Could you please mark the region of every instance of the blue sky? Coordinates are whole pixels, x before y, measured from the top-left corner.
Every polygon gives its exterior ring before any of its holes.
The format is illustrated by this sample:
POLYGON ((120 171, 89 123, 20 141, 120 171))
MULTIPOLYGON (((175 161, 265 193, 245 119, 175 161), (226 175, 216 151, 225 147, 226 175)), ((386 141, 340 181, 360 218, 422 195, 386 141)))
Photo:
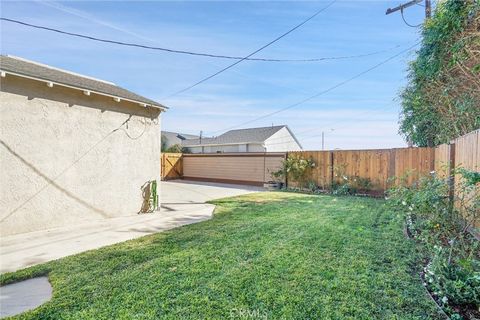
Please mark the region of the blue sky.
MULTIPOLYGON (((295 103, 347 79, 415 44, 419 36, 419 30, 405 25, 399 14, 385 15, 385 9, 398 5, 400 1, 343 1, 339 0, 311 21, 259 53, 254 57, 297 59, 356 55, 384 50, 384 52, 367 57, 306 63, 265 62, 245 61, 214 78, 182 94, 167 98, 171 94, 192 84, 232 63, 230 60, 188 56, 94 42, 29 28, 1 21, 1 52, 33 60, 113 82, 121 86, 165 104, 171 109, 163 115, 162 126, 165 130, 196 134, 201 130, 207 135, 218 135, 223 130, 295 103)), ((71 1, 65 2, 41 1, 1 1, 1 16, 68 31, 128 42, 133 42, 176 49, 226 55, 245 56, 267 43, 327 5, 327 1, 291 2, 253 1, 247 2, 213 1, 204 2, 196 1, 171 2, 155 1, 71 1)), ((361 77, 306 103, 268 118, 251 123, 247 127, 288 124, 306 149, 321 149, 321 132, 325 131, 326 148, 357 149, 405 146, 404 140, 398 135, 398 119, 399 111, 398 92, 406 83, 406 67, 414 57, 414 51, 410 51, 361 77)), ((412 24, 420 24, 424 15, 424 7, 415 6, 406 10, 405 17, 412 24)))

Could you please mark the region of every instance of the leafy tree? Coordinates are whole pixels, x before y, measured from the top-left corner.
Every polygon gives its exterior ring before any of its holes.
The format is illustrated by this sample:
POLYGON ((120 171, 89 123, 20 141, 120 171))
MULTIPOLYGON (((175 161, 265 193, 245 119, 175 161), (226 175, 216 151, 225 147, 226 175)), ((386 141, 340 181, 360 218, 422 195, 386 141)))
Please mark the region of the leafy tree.
POLYGON ((184 147, 183 147, 179 144, 175 144, 166 149, 165 152, 170 153, 189 153, 188 149, 184 147))
POLYGON ((409 83, 401 93, 402 103, 402 109, 400 123, 400 133, 408 140, 419 146, 433 146, 448 142, 453 139, 476 129, 480 127, 480 0, 447 0, 439 3, 432 18, 428 19, 424 25, 422 31, 423 41, 417 57, 409 66, 409 83))
POLYGON ((162 135, 161 140, 161 152, 164 153, 189 153, 189 152, 188 148, 183 147, 179 144, 175 144, 168 147, 168 139, 166 136, 162 135))
POLYGON ((166 136, 162 135, 161 136, 161 151, 162 153, 166 152, 166 151, 168 148, 168 140, 166 136))

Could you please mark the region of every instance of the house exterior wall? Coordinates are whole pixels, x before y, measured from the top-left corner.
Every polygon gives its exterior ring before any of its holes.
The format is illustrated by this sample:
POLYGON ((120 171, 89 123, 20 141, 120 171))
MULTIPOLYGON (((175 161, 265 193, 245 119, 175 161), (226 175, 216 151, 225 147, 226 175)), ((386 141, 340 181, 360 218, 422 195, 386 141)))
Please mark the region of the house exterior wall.
POLYGON ((182 140, 181 139, 177 137, 177 134, 169 132, 168 133, 164 132, 162 132, 161 135, 162 143, 168 148, 169 148, 175 145, 180 145, 182 144, 182 140))
POLYGON ((259 144, 248 144, 247 148, 247 152, 265 152, 265 149, 263 145, 259 144))
POLYGON ((201 153, 203 152, 202 149, 203 151, 202 147, 188 147, 188 151, 191 153, 201 153))
POLYGON ((260 144, 239 144, 237 145, 218 145, 214 146, 194 147, 188 147, 190 153, 196 154, 201 153, 236 153, 241 152, 239 153, 248 152, 265 152, 264 147, 260 144))
POLYGON ((277 152, 298 151, 302 151, 301 147, 294 138, 286 127, 284 127, 278 131, 265 141, 265 145, 267 152, 277 152))
POLYGON ((145 108, 130 102, 116 102, 111 98, 100 96, 93 93, 87 97, 82 91, 56 86, 50 88, 41 82, 9 75, 1 79, 0 106, 1 117, 0 136, 1 185, 0 196, 0 234, 8 235, 79 223, 83 221, 138 214, 143 202, 141 186, 149 180, 160 180, 160 110, 152 108, 145 108), (120 126, 131 116, 128 125, 120 126))

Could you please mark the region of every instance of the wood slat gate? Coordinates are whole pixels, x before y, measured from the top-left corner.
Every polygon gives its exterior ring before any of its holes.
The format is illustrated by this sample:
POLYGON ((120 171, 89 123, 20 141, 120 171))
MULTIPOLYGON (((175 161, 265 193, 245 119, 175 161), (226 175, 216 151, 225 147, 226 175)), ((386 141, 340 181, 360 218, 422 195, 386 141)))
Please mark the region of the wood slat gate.
POLYGON ((180 179, 183 178, 183 153, 162 153, 161 158, 161 176, 162 180, 180 179))

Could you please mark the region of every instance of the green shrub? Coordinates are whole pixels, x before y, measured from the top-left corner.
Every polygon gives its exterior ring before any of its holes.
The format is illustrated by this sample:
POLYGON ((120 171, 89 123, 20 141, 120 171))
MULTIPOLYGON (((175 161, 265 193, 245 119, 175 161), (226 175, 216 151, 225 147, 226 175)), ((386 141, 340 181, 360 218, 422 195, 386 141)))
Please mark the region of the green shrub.
POLYGON ((412 236, 422 244, 425 258, 428 262, 424 269, 425 284, 450 315, 455 315, 454 309, 450 306, 475 306, 480 309, 480 244, 469 231, 478 213, 478 172, 474 172, 461 168, 456 168, 453 173, 461 174, 462 178, 455 186, 457 195, 453 200, 449 192, 449 178, 438 178, 433 171, 431 175, 422 178, 412 186, 408 186, 400 181, 397 185, 389 190, 387 200, 392 207, 405 215, 407 229, 412 236), (455 199, 455 206, 451 203, 455 199))
POLYGON ((311 159, 305 159, 299 156, 291 155, 287 159, 283 160, 281 169, 275 172, 271 173, 272 178, 276 180, 283 180, 288 179, 297 182, 302 189, 308 186, 308 174, 311 168, 315 167, 315 162, 311 159))
POLYGON ((478 81, 480 64, 480 38, 478 34, 480 27, 480 0, 447 0, 439 1, 434 14, 423 26, 421 46, 417 52, 417 58, 409 64, 408 84, 401 93, 402 107, 400 123, 400 133, 408 140, 419 146, 433 146, 448 142, 457 137, 480 128, 480 81, 478 81))
POLYGON ((332 182, 331 189, 332 194, 337 195, 353 195, 357 194, 361 192, 368 192, 372 190, 373 186, 372 181, 368 178, 357 176, 350 176, 345 173, 346 169, 346 164, 334 166, 334 178, 332 182))
POLYGON ((338 196, 345 195, 353 195, 356 193, 356 189, 355 189, 347 182, 342 183, 338 183, 334 182, 333 184, 332 182, 332 189, 331 193, 334 195, 340 195, 338 196))
MULTIPOLYGON (((424 275, 427 286, 443 305, 451 304, 458 305, 463 305, 472 304, 480 306, 480 261, 472 257, 463 258, 452 264, 452 248, 448 248, 435 246, 431 261, 428 264, 424 269, 424 275)), ((478 245, 475 247, 478 249, 478 245)))

